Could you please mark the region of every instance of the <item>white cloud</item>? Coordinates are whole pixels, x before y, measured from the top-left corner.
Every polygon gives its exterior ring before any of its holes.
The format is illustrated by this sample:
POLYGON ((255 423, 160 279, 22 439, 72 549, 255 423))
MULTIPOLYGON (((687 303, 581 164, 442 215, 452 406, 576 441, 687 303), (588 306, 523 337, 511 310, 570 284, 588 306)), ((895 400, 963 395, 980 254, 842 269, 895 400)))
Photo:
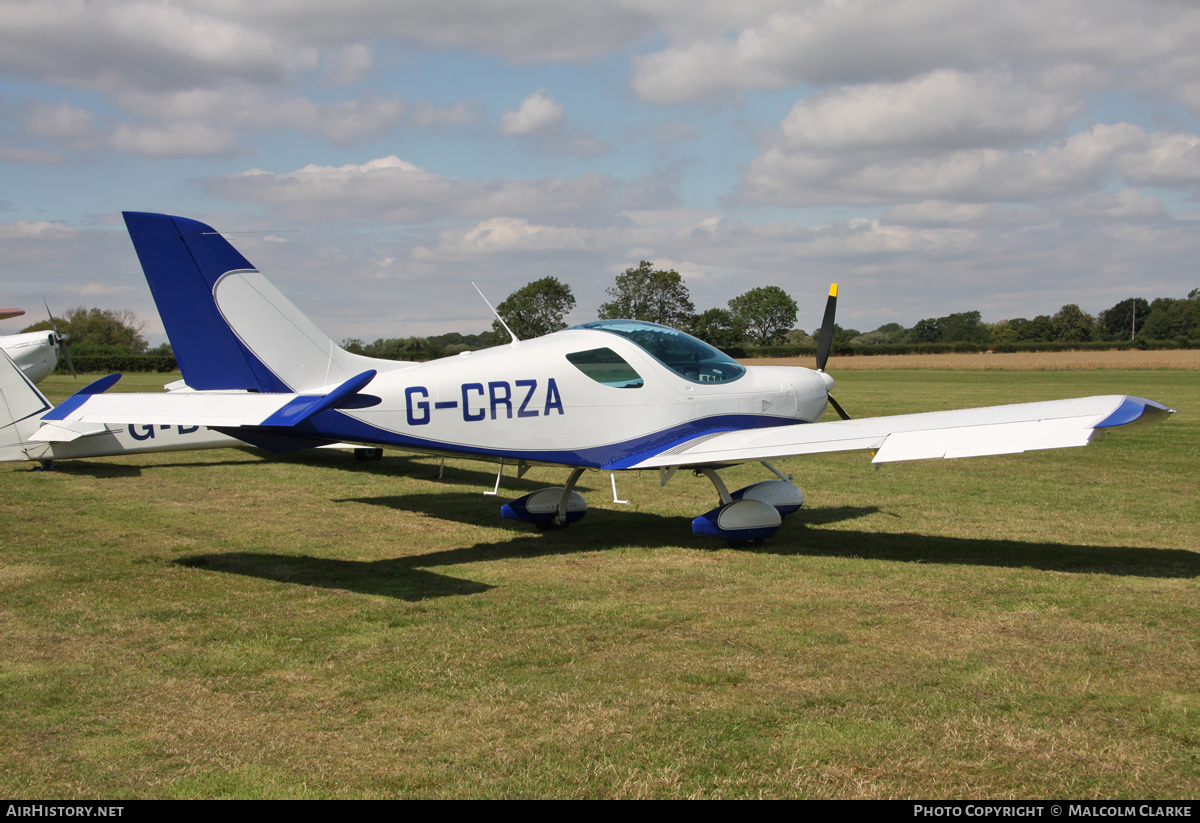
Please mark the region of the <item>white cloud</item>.
POLYGON ((1113 171, 1118 158, 1135 158, 1149 142, 1149 136, 1138 126, 1121 123, 1113 125, 1099 125, 1043 148, 1008 151, 992 148, 967 149, 926 156, 891 157, 825 155, 772 147, 750 163, 736 197, 742 202, 790 206, 810 205, 814 203, 869 203, 916 202, 931 199, 977 202, 989 200, 1030 201, 1100 186, 1113 171))
POLYGON ((163 126, 145 126, 121 124, 109 138, 109 143, 116 151, 134 154, 149 158, 158 158, 192 156, 210 157, 219 156, 230 156, 241 153, 237 140, 237 135, 229 128, 200 123, 179 122, 163 126))
POLYGON ((588 213, 604 214, 616 184, 607 175, 587 174, 575 179, 555 178, 467 181, 435 174, 393 155, 358 164, 338 166, 309 165, 281 175, 258 169, 206 180, 208 189, 224 197, 270 203, 298 219, 370 218, 402 223, 420 222, 447 217, 477 218, 588 213))
MULTIPOLYGON (((229 0, 208 0, 204 6, 223 17, 284 34, 293 42, 326 43, 360 38, 365 31, 376 37, 393 39, 403 45, 434 49, 460 49, 480 52, 520 63, 568 60, 589 60, 612 50, 630 46, 655 29, 655 13, 642 10, 645 4, 619 0, 599 0, 587 3, 563 3, 556 0, 515 0, 501 4, 486 0, 463 0, 454 3, 422 1, 348 0, 335 4, 313 0, 260 0, 252 4, 229 0)), ((680 16, 683 10, 675 6, 669 13, 680 16)))
POLYGON ((633 58, 632 89, 645 100, 666 105, 684 103, 756 89, 778 89, 801 83, 820 85, 903 79, 939 68, 976 70, 1004 62, 1019 72, 1032 74, 1067 63, 1088 67, 1092 78, 1095 70, 1150 71, 1177 89, 1187 82, 1182 76, 1154 68, 1195 54, 1194 44, 1200 36, 1200 11, 1188 4, 1149 4, 1120 0, 1094 0, 1084 15, 1072 0, 1033 0, 982 5, 957 2, 920 0, 883 3, 872 0, 845 0, 810 4, 806 7, 760 17, 730 37, 721 32, 680 39, 657 52, 633 58))
POLYGON ((972 74, 949 70, 937 70, 901 83, 874 83, 846 87, 798 101, 780 124, 784 142, 789 148, 823 152, 846 152, 865 151, 895 153, 943 151, 949 149, 1011 144, 1057 133, 1083 108, 1083 99, 1037 89, 1015 80, 1010 72, 988 71, 972 74))
POLYGON ((319 52, 310 46, 294 44, 229 19, 187 8, 185 4, 137 2, 84 2, 80 0, 47 0, 6 3, 0 35, 0 67, 6 72, 100 90, 189 88, 199 79, 216 83, 233 77, 252 82, 279 82, 296 71, 315 67, 319 52))
POLYGON ((64 101, 57 104, 36 104, 25 122, 25 129, 31 135, 59 140, 80 140, 94 138, 98 131, 94 123, 94 116, 90 111, 75 107, 64 101))
POLYGON ((1065 198, 1056 205, 1063 213, 1075 218, 1132 220, 1155 219, 1162 217, 1164 213, 1163 204, 1155 198, 1145 196, 1135 189, 1126 189, 1120 192, 1100 191, 1065 198))
POLYGON ((936 200, 927 200, 915 203, 904 203, 892 207, 883 216, 884 222, 897 223, 915 226, 985 224, 1011 223, 1021 218, 1021 212, 1012 208, 983 203, 959 203, 936 200))
POLYGON ((565 120, 563 109, 544 89, 538 89, 523 100, 517 109, 504 112, 500 121, 501 134, 529 139, 536 149, 562 154, 569 154, 581 157, 592 157, 602 155, 609 151, 609 146, 588 133, 580 130, 564 128, 565 120))
POLYGON ((1133 182, 1145 185, 1175 186, 1200 184, 1200 135, 1164 132, 1153 134, 1147 148, 1141 153, 1128 153, 1122 156, 1119 163, 1122 173, 1133 182))
POLYGON ((327 57, 323 77, 325 82, 335 85, 345 85, 359 82, 369 75, 375 66, 373 49, 364 43, 358 43, 332 50, 327 57))
POLYGON ((243 132, 261 132, 271 130, 296 130, 321 134, 332 143, 347 144, 359 139, 380 136, 400 120, 408 106, 401 98, 376 98, 368 95, 360 99, 320 104, 303 97, 286 97, 265 92, 255 87, 238 86, 232 88, 191 90, 179 92, 129 92, 117 96, 117 100, 126 110, 161 121, 161 128, 171 128, 173 123, 205 123, 210 130, 228 126, 243 132))
POLYGON ((77 237, 80 233, 77 228, 58 221, 32 221, 19 220, 12 222, 0 223, 0 239, 8 240, 13 239, 28 239, 32 238, 43 239, 61 239, 77 237))
POLYGON ((449 107, 440 108, 425 100, 420 100, 413 109, 411 120, 417 126, 428 128, 436 128, 472 124, 478 121, 479 115, 475 107, 462 103, 449 107))
POLYGON ((125 297, 132 296, 135 291, 135 287, 128 285, 115 286, 111 284, 94 282, 80 285, 71 285, 62 287, 55 292, 59 294, 74 294, 93 301, 98 297, 108 298, 113 297, 125 297))
POLYGON ((502 115, 500 123, 501 133, 508 135, 529 135, 542 134, 560 128, 564 120, 563 109, 544 89, 539 89, 525 98, 516 110, 507 111, 502 115))
POLYGON ((472 226, 446 230, 439 233, 437 246, 418 246, 414 251, 414 258, 425 261, 435 261, 449 257, 503 253, 527 253, 531 252, 584 249, 590 247, 592 233, 585 229, 534 224, 523 218, 492 218, 472 226))
POLYGON ((387 100, 367 99, 358 101, 348 101, 319 107, 319 128, 327 139, 336 144, 347 144, 363 137, 377 137, 382 135, 399 120, 405 109, 403 101, 393 99, 387 100))

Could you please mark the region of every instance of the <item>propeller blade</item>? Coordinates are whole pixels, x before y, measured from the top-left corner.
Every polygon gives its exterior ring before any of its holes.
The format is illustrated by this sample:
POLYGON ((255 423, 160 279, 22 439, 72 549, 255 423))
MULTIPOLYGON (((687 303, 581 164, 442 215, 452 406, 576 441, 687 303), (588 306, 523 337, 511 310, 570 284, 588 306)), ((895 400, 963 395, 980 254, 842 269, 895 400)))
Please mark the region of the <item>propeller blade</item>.
POLYGON ((816 364, 818 371, 824 371, 831 350, 837 295, 837 283, 831 285, 821 329, 821 334, 818 344, 816 364))
POLYGON ((63 355, 64 359, 73 378, 77 378, 77 373, 73 365, 66 343, 68 336, 63 335, 59 330, 56 321, 48 307, 48 304, 44 298, 43 302, 46 309, 60 350, 63 355))
POLYGON ((54 332, 55 332, 56 338, 61 336, 54 317, 48 307, 48 302, 44 298, 43 302, 44 306, 45 307, 54 332))
POLYGON ((850 420, 850 417, 833 397, 831 394, 827 394, 827 399, 842 420, 850 420))
POLYGON ((60 349, 64 357, 67 366, 73 378, 77 378, 77 374, 69 353, 66 343, 66 338, 60 338, 60 349))

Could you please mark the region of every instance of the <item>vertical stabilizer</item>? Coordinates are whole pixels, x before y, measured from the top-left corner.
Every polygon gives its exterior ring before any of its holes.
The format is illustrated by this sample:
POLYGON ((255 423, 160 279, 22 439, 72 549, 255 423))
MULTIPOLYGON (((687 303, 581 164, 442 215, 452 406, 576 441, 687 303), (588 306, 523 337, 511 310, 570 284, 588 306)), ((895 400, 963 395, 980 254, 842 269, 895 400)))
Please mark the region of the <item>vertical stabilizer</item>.
POLYGON ((213 298, 213 288, 225 272, 254 269, 252 265, 211 227, 197 221, 157 214, 125 212, 123 216, 179 365, 189 386, 197 390, 242 389, 269 392, 285 392, 291 390, 271 369, 245 347, 225 322, 213 298))
MULTIPOLYGON (((376 365, 375 361, 345 352, 324 334, 213 228, 197 221, 159 214, 124 212, 124 218, 184 378, 191 388, 199 390, 250 390, 262 392, 297 392, 340 383, 376 365)), ((412 364, 387 362, 381 371, 412 364)))
POLYGON ((40 416, 53 406, 6 354, 0 351, 0 451, 25 443, 40 426, 40 416))

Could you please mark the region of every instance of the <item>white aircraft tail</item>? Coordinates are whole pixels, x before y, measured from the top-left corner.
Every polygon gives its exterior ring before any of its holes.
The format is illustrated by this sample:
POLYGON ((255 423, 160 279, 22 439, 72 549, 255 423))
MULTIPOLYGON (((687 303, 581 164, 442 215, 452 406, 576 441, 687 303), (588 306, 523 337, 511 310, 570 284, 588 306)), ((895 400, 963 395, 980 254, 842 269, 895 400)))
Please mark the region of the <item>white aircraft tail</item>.
MULTIPOLYGON (((54 407, 7 355, 0 350, 0 457, 21 448, 39 428, 41 414, 54 407)), ((23 456, 5 459, 25 459, 23 456)))

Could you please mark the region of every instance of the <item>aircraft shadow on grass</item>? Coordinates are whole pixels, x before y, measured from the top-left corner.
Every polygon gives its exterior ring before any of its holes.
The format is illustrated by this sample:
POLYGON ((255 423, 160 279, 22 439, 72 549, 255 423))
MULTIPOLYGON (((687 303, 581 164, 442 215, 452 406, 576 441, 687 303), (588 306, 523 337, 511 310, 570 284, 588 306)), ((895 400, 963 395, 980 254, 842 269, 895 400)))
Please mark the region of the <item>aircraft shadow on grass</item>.
POLYGON ((230 552, 187 556, 174 560, 176 564, 191 568, 235 574, 303 586, 344 590, 408 601, 417 601, 445 596, 478 594, 492 589, 491 585, 427 571, 412 562, 410 557, 367 562, 339 560, 299 555, 285 555, 255 552, 230 552))
MULTIPOLYGON (((433 568, 501 560, 524 559, 602 551, 619 546, 652 549, 695 545, 698 550, 713 551, 724 545, 702 536, 680 543, 680 518, 641 512, 592 510, 592 529, 529 533, 526 526, 513 523, 509 539, 376 561, 344 561, 309 556, 251 552, 200 554, 175 560, 179 565, 320 588, 338 589, 411 601, 448 596, 479 594, 494 586, 434 572, 433 568)), ((821 527, 878 513, 876 507, 845 507, 807 510, 794 517, 802 520, 788 536, 738 550, 795 557, 838 557, 885 560, 894 562, 1023 568, 1071 573, 1173 578, 1200 577, 1200 556, 1190 552, 1139 547, 1108 547, 826 529, 821 527)), ((351 501, 419 511, 431 508, 425 494, 351 501)), ((445 509, 440 508, 429 517, 445 519, 445 509)), ((462 516, 462 522, 478 523, 478 519, 462 516)), ((463 511, 466 507, 451 507, 450 511, 463 511)))
MULTIPOLYGON (((340 561, 314 557, 245 552, 197 555, 178 560, 182 565, 303 585, 346 590, 407 600, 485 592, 492 586, 429 571, 428 567, 607 550, 616 546, 659 548, 693 545, 702 550, 719 550, 725 544, 702 536, 680 539, 688 518, 635 511, 595 508, 589 513, 589 528, 533 534, 527 524, 496 518, 499 502, 544 486, 544 480, 515 477, 515 468, 506 468, 500 497, 483 496, 479 491, 494 486, 496 473, 450 465, 439 480, 436 459, 389 454, 384 461, 361 463, 345 452, 331 450, 272 459, 405 479, 423 478, 434 487, 427 493, 339 499, 333 502, 374 505, 470 525, 487 524, 512 536, 504 540, 375 562, 340 561)), ((764 544, 744 547, 740 550, 789 556, 842 557, 908 562, 1022 568, 1074 573, 1173 578, 1200 578, 1200 555, 1183 550, 1079 545, 821 528, 881 512, 879 507, 806 508, 789 520, 797 527, 780 533, 764 544)), ((57 471, 93 477, 138 477, 144 469, 203 466, 240 466, 256 461, 257 452, 244 450, 239 457, 218 461, 186 460, 142 466, 92 461, 63 461, 57 471)), ((579 490, 602 494, 608 491, 601 475, 594 479, 589 473, 579 490)))
MULTIPOLYGON (((151 462, 141 465, 95 460, 57 460, 52 470, 63 474, 99 477, 137 477, 148 471, 177 468, 251 465, 271 462, 303 465, 324 469, 334 469, 361 474, 367 471, 376 476, 423 480, 441 485, 493 488, 496 478, 496 470, 464 468, 459 464, 447 465, 440 479, 437 458, 388 453, 383 460, 363 462, 356 460, 348 450, 335 449, 318 451, 314 450, 282 455, 274 455, 256 449, 235 447, 227 450, 231 456, 227 459, 215 460, 160 457, 151 462)), ((517 478, 515 465, 505 466, 501 492, 519 490, 523 493, 547 486, 545 479, 517 478)), ((583 491, 599 491, 605 484, 601 481, 593 488, 583 481, 576 487, 583 491)), ((39 465, 24 470, 43 471, 39 465)))
MULTIPOLYGON (((177 468, 199 468, 229 466, 242 466, 255 461, 251 455, 249 459, 233 459, 216 461, 206 460, 163 462, 156 462, 151 465, 131 465, 120 463, 111 463, 94 460, 75 460, 57 461, 52 471, 56 473, 97 478, 130 477, 141 477, 146 470, 177 468)), ((29 471, 43 471, 39 466, 22 470, 29 471)))

